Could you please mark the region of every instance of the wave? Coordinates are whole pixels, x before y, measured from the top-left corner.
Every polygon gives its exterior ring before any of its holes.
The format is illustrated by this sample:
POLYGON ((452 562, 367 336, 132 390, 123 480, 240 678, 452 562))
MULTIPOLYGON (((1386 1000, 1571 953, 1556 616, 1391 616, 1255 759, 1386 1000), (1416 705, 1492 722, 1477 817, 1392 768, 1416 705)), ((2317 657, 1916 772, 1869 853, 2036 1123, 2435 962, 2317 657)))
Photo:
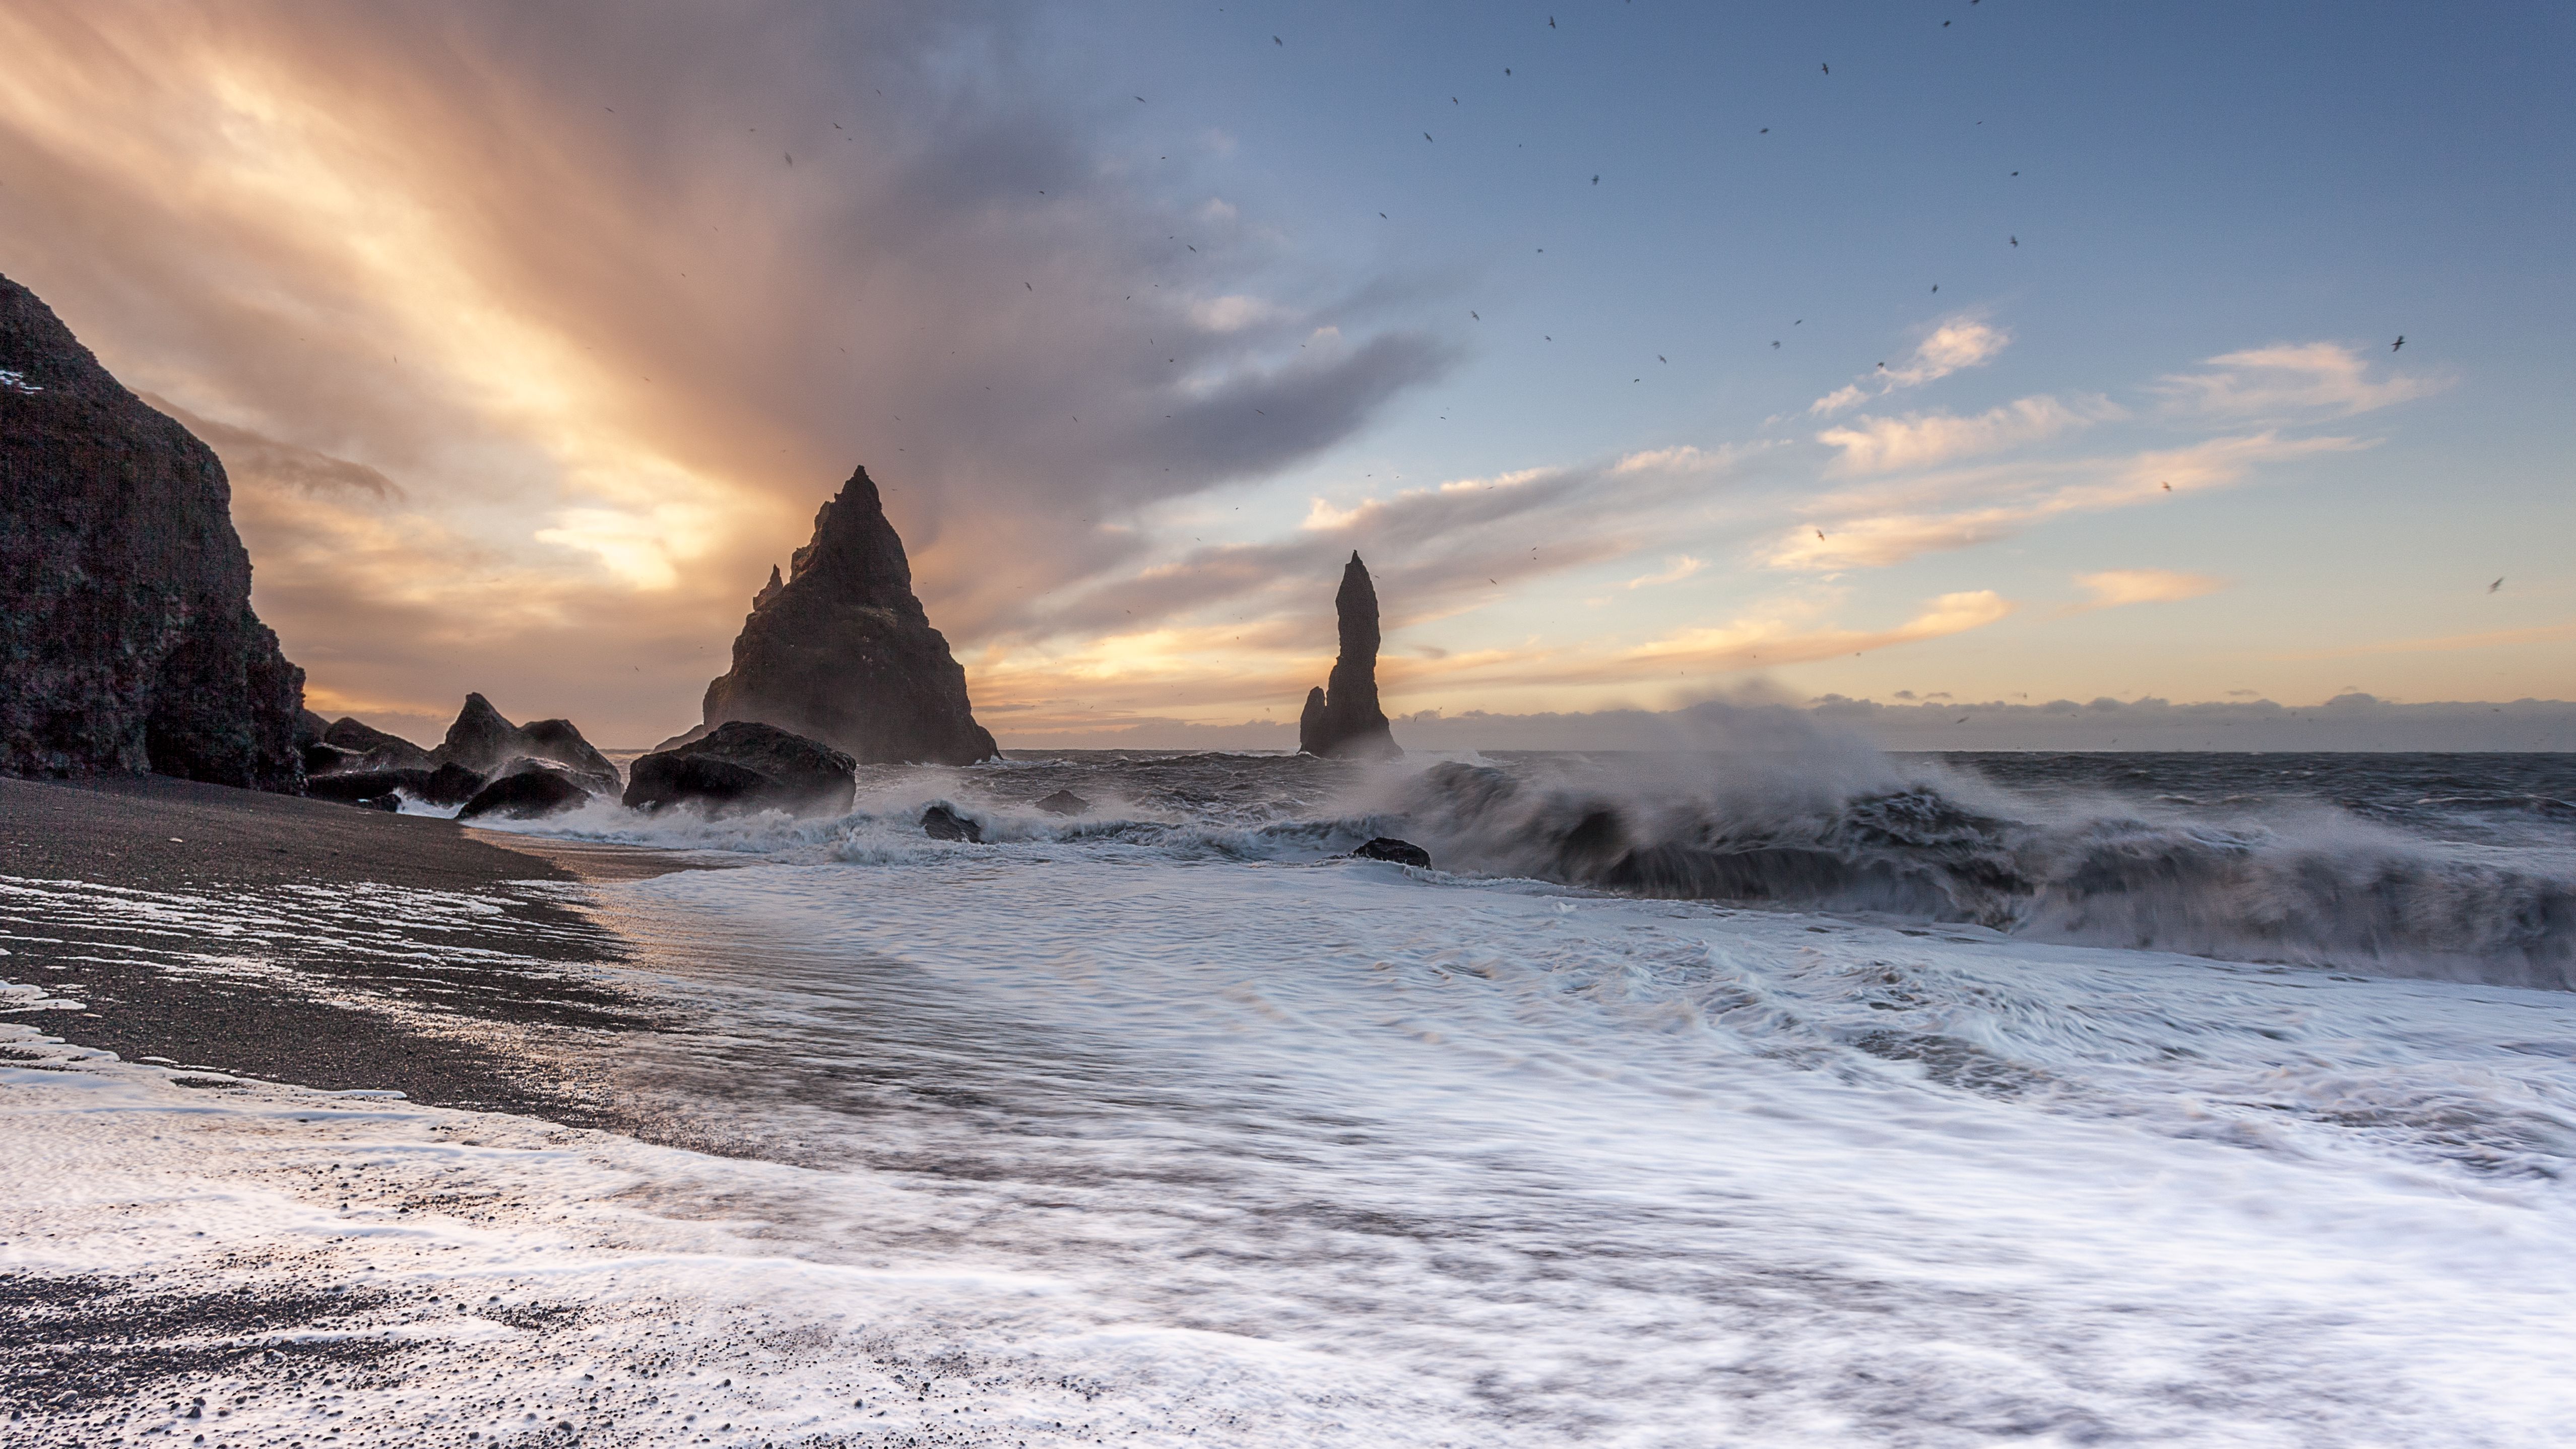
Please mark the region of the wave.
POLYGON ((2554 989, 2576 989, 2576 878, 2486 852, 2433 845, 2321 808, 2219 822, 2159 815, 2128 801, 2019 798, 1933 765, 1906 774, 1893 760, 1788 760, 1750 769, 1740 757, 1688 761, 1555 763, 1523 770, 1439 763, 1406 781, 1399 810, 1446 868, 1518 875, 1632 896, 1755 902, 1978 925, 2035 939, 2554 989))

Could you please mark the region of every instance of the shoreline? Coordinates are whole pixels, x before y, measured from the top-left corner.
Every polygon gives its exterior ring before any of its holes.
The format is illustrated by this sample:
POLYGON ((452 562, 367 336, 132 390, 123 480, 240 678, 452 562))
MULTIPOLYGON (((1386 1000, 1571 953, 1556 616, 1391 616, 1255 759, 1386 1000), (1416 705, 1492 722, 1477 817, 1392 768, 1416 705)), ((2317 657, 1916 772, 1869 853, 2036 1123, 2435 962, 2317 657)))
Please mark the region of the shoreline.
POLYGON ((528 1115, 575 1126, 614 1126, 616 1114, 584 1083, 543 1076, 511 1042, 531 1032, 617 1033, 657 1028, 656 1015, 600 971, 627 958, 628 947, 585 909, 583 886, 699 868, 700 863, 646 848, 521 839, 440 820, 155 776, 61 782, 0 779, 0 975, 84 1006, 13 1017, 79 1047, 330 1091, 397 1091, 422 1104, 528 1115))

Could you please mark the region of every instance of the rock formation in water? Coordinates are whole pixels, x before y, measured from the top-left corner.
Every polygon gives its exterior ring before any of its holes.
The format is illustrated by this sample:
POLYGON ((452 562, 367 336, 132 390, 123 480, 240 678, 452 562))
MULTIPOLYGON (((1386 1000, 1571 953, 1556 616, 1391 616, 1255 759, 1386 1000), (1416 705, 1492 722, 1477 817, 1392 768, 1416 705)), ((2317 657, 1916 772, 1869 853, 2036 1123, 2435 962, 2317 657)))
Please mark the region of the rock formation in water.
POLYGON ((1387 759, 1401 756, 1379 704, 1374 672, 1380 640, 1379 613, 1372 581, 1359 555, 1354 551, 1336 596, 1339 652, 1326 686, 1310 690, 1299 724, 1300 752, 1323 757, 1387 759))
POLYGON ((46 777, 148 772, 293 793, 303 788, 299 743, 303 672, 282 657, 277 640, 250 608, 251 563, 229 517, 229 483, 220 462, 204 443, 120 385, 31 291, 0 276, 0 771, 46 777))
POLYGON ((746 721, 730 721, 694 741, 638 758, 631 767, 623 804, 631 809, 651 809, 692 802, 711 815, 775 808, 795 813, 846 813, 854 798, 854 761, 841 751, 769 725, 746 721))
POLYGON ((567 773, 539 767, 526 769, 496 779, 479 791, 461 808, 456 818, 464 820, 495 816, 506 819, 530 819, 561 813, 586 803, 593 795, 567 773))
POLYGON ((963 671, 913 593, 908 563, 901 541, 884 515, 877 489, 862 467, 818 513, 812 541, 795 553, 783 582, 774 571, 733 646, 732 668, 707 688, 700 727, 663 745, 681 745, 731 721, 756 721, 830 745, 862 763, 975 763, 998 754, 993 738, 972 717, 963 671))
POLYGON ((456 720, 452 723, 442 744, 428 756, 434 765, 455 764, 491 779, 522 772, 513 766, 528 762, 559 767, 590 793, 616 794, 621 781, 616 767, 587 742, 567 719, 536 720, 524 726, 512 725, 482 694, 469 694, 456 720))

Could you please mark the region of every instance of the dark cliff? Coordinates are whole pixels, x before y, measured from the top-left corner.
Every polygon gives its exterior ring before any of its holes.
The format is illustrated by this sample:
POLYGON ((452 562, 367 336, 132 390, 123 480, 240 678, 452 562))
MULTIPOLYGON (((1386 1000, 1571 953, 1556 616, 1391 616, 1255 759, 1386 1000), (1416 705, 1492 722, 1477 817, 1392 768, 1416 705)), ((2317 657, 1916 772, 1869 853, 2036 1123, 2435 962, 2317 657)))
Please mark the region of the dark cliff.
POLYGON ((230 785, 298 793, 304 778, 299 746, 303 677, 250 607, 251 562, 231 522, 228 479, 211 448, 119 384, 31 291, 0 277, 0 770, 43 777, 152 772, 230 785))
POLYGON ((1372 580, 1358 554, 1354 551, 1335 598, 1340 648, 1326 687, 1310 690, 1300 721, 1300 751, 1318 756, 1384 759, 1401 756, 1379 703, 1374 673, 1380 641, 1379 611, 1372 580))
POLYGON ((701 727, 681 739, 692 739, 732 720, 763 723, 827 744, 863 763, 974 763, 998 754, 993 737, 973 720, 962 668, 912 592, 908 558, 883 509, 877 490, 862 467, 818 513, 812 541, 796 551, 783 582, 774 571, 733 646, 732 669, 707 688, 701 727))

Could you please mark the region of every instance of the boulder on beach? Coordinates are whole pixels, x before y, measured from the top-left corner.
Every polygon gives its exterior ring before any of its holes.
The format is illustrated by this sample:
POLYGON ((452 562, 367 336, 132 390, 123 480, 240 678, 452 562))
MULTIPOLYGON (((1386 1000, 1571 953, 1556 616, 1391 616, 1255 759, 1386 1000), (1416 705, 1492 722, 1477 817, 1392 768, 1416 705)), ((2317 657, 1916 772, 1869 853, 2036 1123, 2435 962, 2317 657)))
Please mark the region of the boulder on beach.
POLYGON ((463 807, 456 818, 463 821, 480 818, 529 819, 558 814, 586 803, 594 795, 566 771, 539 766, 501 777, 484 786, 463 807))
POLYGON ((427 768, 379 770, 346 770, 316 775, 308 781, 307 793, 315 798, 355 803, 405 790, 420 799, 434 773, 427 768))
POLYGON ((629 808, 648 810, 692 802, 711 815, 776 808, 796 813, 846 813, 854 798, 854 760, 839 750, 767 724, 731 720, 697 740, 641 757, 632 763, 623 802, 629 808))
POLYGON ((1073 816, 1085 813, 1091 808, 1091 801, 1069 790, 1059 790, 1035 802, 1035 808, 1048 813, 1061 816, 1073 816))
POLYGON ((1350 853, 1355 857, 1429 869, 1433 863, 1429 853, 1421 847, 1400 839, 1385 837, 1371 839, 1350 853))
POLYGON ((1388 759, 1401 756, 1379 703, 1374 671, 1381 638, 1378 605, 1371 577, 1356 550, 1346 567, 1336 598, 1339 652, 1326 686, 1310 690, 1299 721, 1300 752, 1321 757, 1388 759))
POLYGON ((934 839, 957 840, 978 844, 983 843, 982 827, 979 822, 954 810, 946 804, 934 804, 923 813, 920 823, 926 835, 934 839))
POLYGON ((560 767, 585 789, 594 794, 617 794, 621 781, 616 767, 590 745, 567 719, 536 720, 525 726, 513 725, 480 693, 471 693, 441 745, 428 756, 434 765, 456 764, 492 780, 512 775, 519 761, 547 762, 560 767))
POLYGON ((210 447, 119 384, 32 291, 0 276, 0 772, 51 778, 150 773, 291 793, 302 790, 302 671, 282 657, 276 637, 250 609, 251 563, 230 518, 229 478, 210 447))
POLYGON ((904 547, 884 513, 877 489, 862 466, 818 513, 811 542, 795 552, 783 581, 774 568, 733 646, 731 669, 707 687, 700 726, 659 746, 664 750, 689 742, 730 721, 756 721, 829 745, 861 763, 977 763, 999 753, 990 734, 974 721, 962 669, 914 594, 904 547))
POLYGON ((433 768, 431 752, 407 739, 371 727, 352 717, 343 717, 321 728, 318 739, 320 744, 342 752, 348 758, 341 768, 368 770, 385 769, 433 768))

